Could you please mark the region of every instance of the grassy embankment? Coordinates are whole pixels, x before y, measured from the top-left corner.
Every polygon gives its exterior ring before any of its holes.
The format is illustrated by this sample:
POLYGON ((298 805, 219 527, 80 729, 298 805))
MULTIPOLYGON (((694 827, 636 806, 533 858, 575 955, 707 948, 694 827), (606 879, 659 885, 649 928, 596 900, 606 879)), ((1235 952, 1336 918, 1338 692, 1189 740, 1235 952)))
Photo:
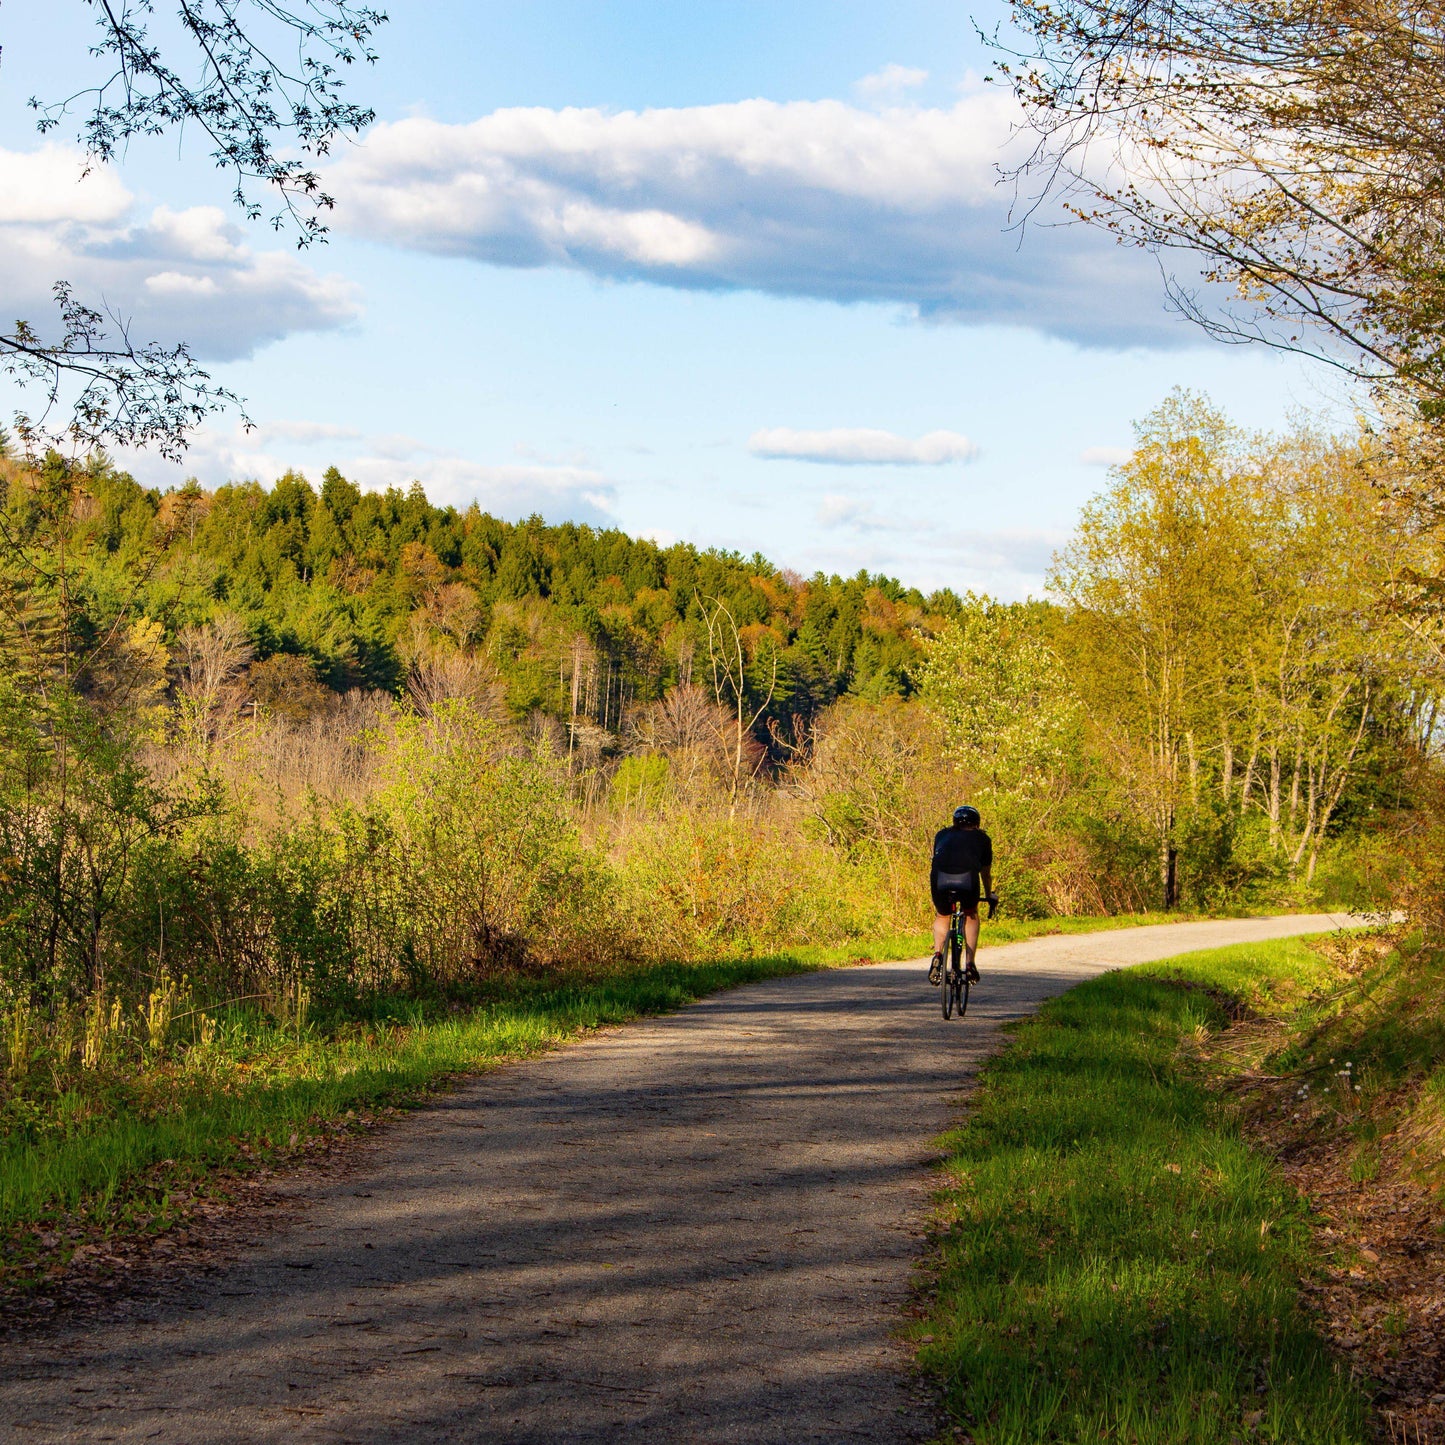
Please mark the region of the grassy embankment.
MULTIPOLYGON (((577 982, 514 980, 465 1010, 450 1002, 384 1001, 366 1017, 313 1021, 298 1029, 250 1009, 212 1010, 210 1039, 150 1061, 118 1058, 91 1069, 37 1067, 0 1100, 0 1283, 30 1278, 40 1239, 58 1233, 72 1244, 107 1234, 163 1229, 182 1215, 195 1190, 214 1171, 249 1167, 295 1154, 359 1113, 413 1101, 453 1076, 497 1066, 562 1044, 596 1028, 678 1008, 709 993, 752 981, 869 959, 917 957, 930 947, 926 934, 874 939, 839 948, 794 949, 776 956, 710 963, 654 965, 577 982)), ((1085 931, 1165 921, 1159 915, 1099 918, 986 922, 984 942, 997 944, 1056 931, 1085 931)))
POLYGON ((984 1445, 1127 1441, 1134 1445, 1206 1445, 1254 1439, 1288 1445, 1344 1445, 1369 1439, 1365 1398, 1300 1309, 1296 1294, 1302 1274, 1317 1267, 1306 1209, 1266 1156, 1251 1147, 1209 1073, 1230 1067, 1201 1046, 1228 1022, 1233 1000, 1263 1012, 1291 1012, 1338 975, 1302 941, 1289 940, 1203 952, 1111 974, 1073 989, 1018 1027, 1012 1047, 987 1066, 969 1122, 951 1136, 931 1314, 917 1326, 921 1363, 941 1380, 948 1408, 966 1439, 984 1445))

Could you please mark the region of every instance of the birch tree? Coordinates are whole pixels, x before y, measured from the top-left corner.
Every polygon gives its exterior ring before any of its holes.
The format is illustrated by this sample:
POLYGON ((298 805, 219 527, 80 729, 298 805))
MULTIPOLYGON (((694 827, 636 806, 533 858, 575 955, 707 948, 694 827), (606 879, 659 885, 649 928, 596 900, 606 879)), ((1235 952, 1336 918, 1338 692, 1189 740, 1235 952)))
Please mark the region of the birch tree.
POLYGON ((1222 674, 1227 641, 1220 634, 1241 611, 1235 602, 1237 542, 1229 533, 1234 461, 1242 440, 1221 414, 1199 398, 1178 393, 1137 428, 1137 446, 1130 460, 1116 470, 1111 488, 1084 508, 1074 539, 1056 559, 1050 584, 1070 606, 1075 681, 1094 721, 1096 739, 1147 821, 1158 849, 1160 898, 1167 909, 1179 901, 1180 813, 1198 797, 1201 747, 1222 674))

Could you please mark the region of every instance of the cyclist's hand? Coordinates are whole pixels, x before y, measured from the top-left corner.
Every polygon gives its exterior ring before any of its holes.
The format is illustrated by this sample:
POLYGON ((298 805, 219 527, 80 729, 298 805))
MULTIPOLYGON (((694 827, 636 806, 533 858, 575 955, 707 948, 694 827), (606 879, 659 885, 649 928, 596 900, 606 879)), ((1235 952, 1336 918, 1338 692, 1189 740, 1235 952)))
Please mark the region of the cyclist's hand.
POLYGON ((990 893, 986 897, 986 901, 988 905, 988 915, 991 920, 994 917, 999 901, 998 895, 990 893))

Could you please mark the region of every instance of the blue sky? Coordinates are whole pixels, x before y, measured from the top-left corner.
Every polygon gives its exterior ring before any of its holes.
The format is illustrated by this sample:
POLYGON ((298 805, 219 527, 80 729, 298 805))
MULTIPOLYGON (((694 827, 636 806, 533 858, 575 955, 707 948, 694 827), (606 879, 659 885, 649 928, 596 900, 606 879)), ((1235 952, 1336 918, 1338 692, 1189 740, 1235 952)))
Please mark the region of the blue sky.
POLYGON ((341 155, 328 179, 339 200, 330 245, 301 254, 226 210, 229 186, 194 152, 169 141, 135 146, 117 172, 76 182, 73 150, 37 140, 24 100, 71 89, 87 34, 82 8, 6 0, 0 78, 1 310, 41 316, 45 283, 62 274, 99 293, 154 335, 191 337, 221 380, 248 397, 255 433, 221 419, 198 437, 186 467, 126 457, 146 481, 267 479, 291 465, 316 478, 332 462, 368 486, 421 480, 435 500, 587 521, 766 555, 800 571, 887 571, 911 583, 1018 596, 1040 591, 1048 559, 1142 416, 1178 384, 1206 390, 1246 426, 1280 426, 1291 409, 1341 405, 1331 378, 1297 359, 1206 342, 1166 312, 1157 267, 1076 225, 1009 229, 1010 190, 994 185, 994 164, 1009 155, 1009 99, 979 80, 989 61, 974 32, 1002 15, 936 3, 651 3, 423 0, 403 7, 381 34, 382 65, 354 81, 380 122, 364 144, 341 155))

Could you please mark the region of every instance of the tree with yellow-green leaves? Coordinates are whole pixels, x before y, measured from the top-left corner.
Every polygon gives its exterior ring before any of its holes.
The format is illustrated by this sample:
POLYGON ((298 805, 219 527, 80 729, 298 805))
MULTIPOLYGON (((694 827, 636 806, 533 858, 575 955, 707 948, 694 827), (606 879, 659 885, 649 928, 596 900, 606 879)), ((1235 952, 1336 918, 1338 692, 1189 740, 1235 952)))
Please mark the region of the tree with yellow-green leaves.
POLYGON ((1110 487, 1084 509, 1074 540, 1056 559, 1050 583, 1067 605, 1065 656, 1089 720, 1091 741, 1149 829, 1158 852, 1160 898, 1167 908, 1179 901, 1181 855, 1197 871, 1214 867, 1226 887, 1239 833, 1262 830, 1269 855, 1283 871, 1313 873, 1318 850, 1346 791, 1401 708, 1419 708, 1406 622, 1384 604, 1390 576, 1413 564, 1428 565, 1425 538, 1411 530, 1373 481, 1367 449, 1302 430, 1280 439, 1247 436, 1201 398, 1178 392, 1139 426, 1134 454, 1114 474, 1110 487))
POLYGON ((1198 785, 1200 756, 1211 715, 1219 712, 1221 684, 1229 670, 1226 657, 1249 599, 1236 560, 1241 548, 1230 524, 1238 493, 1234 483, 1240 439, 1221 414, 1197 399, 1178 393, 1139 427, 1134 456, 1116 471, 1111 488, 1084 508, 1074 540, 1057 559, 1050 583, 1070 605, 1069 651, 1073 675, 1087 706, 1096 743, 1140 816, 1146 819, 1158 847, 1161 897, 1166 908, 1177 903, 1181 814, 1198 785))
POLYGON ((930 644, 922 671, 922 692, 932 711, 941 719, 945 753, 994 798, 1034 799, 1047 809, 1068 770, 1078 726, 1078 705, 1070 680, 1051 644, 1039 609, 1027 605, 1005 604, 967 594, 959 617, 948 624, 930 644))

